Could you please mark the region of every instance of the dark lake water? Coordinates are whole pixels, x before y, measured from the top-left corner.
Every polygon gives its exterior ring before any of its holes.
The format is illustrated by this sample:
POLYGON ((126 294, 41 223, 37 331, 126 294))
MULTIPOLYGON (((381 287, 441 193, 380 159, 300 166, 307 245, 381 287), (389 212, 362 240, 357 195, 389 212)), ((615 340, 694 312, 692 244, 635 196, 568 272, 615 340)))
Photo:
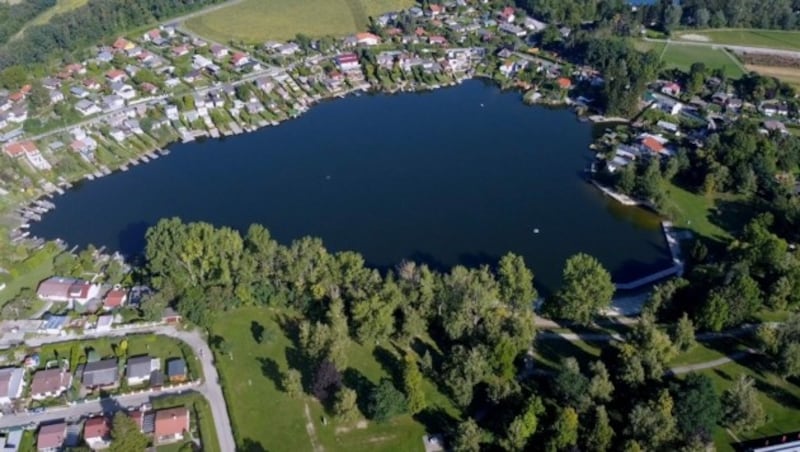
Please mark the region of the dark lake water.
POLYGON ((669 257, 656 217, 638 209, 623 208, 607 199, 584 180, 583 172, 590 160, 591 125, 579 122, 570 111, 524 106, 518 93, 505 92, 477 80, 455 87, 424 94, 360 96, 322 103, 298 119, 252 133, 226 139, 173 145, 169 157, 81 185, 55 200, 57 208, 31 227, 32 234, 51 239, 60 237, 72 245, 95 244, 133 256, 143 250, 145 229, 164 217, 178 216, 187 221, 201 220, 244 230, 251 223, 263 223, 283 244, 304 235, 320 236, 330 250, 356 250, 372 265, 387 267, 409 258, 444 268, 457 264, 493 263, 509 250, 523 255, 535 274, 538 287, 547 290, 558 283, 565 258, 582 250, 597 257, 623 282, 668 265, 669 257))

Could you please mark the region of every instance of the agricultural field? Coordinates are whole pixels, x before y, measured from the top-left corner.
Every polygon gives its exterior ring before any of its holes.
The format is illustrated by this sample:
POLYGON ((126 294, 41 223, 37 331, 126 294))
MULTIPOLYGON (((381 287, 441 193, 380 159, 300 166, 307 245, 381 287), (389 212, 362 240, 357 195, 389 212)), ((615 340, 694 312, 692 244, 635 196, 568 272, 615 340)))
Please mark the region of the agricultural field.
POLYGON ((677 34, 676 39, 681 40, 699 42, 706 42, 718 44, 746 46, 790 50, 800 50, 800 32, 796 31, 767 30, 749 29, 723 29, 720 30, 695 31, 677 34))
POLYGON ((185 25, 191 30, 210 39, 221 42, 239 41, 250 44, 258 44, 270 40, 282 41, 291 39, 299 33, 314 37, 327 35, 341 36, 367 29, 369 18, 386 12, 403 10, 415 4, 414 0, 246 0, 188 20, 185 25))
MULTIPOLYGON (((297 362, 301 353, 285 331, 292 318, 286 314, 259 308, 246 308, 222 314, 212 326, 211 342, 224 341, 226 352, 216 351, 216 360, 222 382, 237 443, 241 450, 317 450, 354 452, 379 450, 410 451, 422 450, 422 437, 427 431, 420 419, 425 419, 426 425, 445 423, 458 415, 449 400, 427 379, 423 384, 429 408, 416 416, 402 415, 382 423, 361 419, 348 423, 335 420, 315 398, 308 396, 292 399, 281 387, 281 375, 289 370, 289 363, 303 371, 305 380, 311 373, 297 362)), ((360 409, 366 401, 369 389, 383 378, 396 376, 397 358, 391 343, 367 347, 352 342, 347 351, 349 366, 342 372, 344 384, 357 390, 360 409)))
POLYGON ((682 45, 671 42, 666 47, 661 54, 661 58, 668 68, 677 68, 686 71, 688 71, 692 64, 698 62, 703 62, 707 68, 712 69, 723 68, 728 77, 737 78, 744 74, 744 69, 735 57, 723 50, 704 46, 682 45))

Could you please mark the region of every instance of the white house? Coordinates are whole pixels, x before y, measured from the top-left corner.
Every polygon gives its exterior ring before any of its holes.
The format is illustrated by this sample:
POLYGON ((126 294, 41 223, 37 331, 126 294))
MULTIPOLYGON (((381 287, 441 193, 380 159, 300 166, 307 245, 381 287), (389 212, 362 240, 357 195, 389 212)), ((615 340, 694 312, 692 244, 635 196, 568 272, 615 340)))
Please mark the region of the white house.
POLYGON ((0 405, 6 405, 21 397, 25 384, 24 379, 24 370, 21 368, 4 368, 0 370, 0 405))

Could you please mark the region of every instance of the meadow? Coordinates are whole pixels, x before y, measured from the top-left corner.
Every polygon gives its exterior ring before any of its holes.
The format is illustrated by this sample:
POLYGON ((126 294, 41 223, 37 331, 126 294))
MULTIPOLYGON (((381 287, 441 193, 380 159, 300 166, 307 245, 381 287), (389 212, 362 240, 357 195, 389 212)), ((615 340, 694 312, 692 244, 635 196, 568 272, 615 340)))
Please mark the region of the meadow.
POLYGON ((800 32, 793 31, 752 29, 721 29, 717 30, 711 30, 695 31, 678 34, 677 39, 699 42, 703 41, 718 44, 745 46, 790 50, 800 50, 800 32))
POLYGON ((370 18, 386 12, 404 10, 416 3, 411 0, 245 0, 238 3, 192 18, 186 22, 186 26, 196 33, 220 42, 243 42, 249 44, 258 44, 270 40, 285 41, 293 38, 298 34, 304 34, 312 37, 329 36, 341 36, 360 31, 366 31, 370 18))

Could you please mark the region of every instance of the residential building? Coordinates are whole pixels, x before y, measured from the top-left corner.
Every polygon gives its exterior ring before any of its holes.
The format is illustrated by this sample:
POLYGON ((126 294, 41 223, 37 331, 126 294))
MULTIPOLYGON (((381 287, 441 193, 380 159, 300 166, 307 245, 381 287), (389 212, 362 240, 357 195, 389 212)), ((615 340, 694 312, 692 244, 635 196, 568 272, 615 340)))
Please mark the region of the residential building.
POLYGON ((123 81, 127 79, 127 75, 124 71, 117 69, 112 69, 106 73, 106 78, 109 82, 114 83, 118 83, 123 81))
POLYGON ((67 426, 64 421, 51 424, 43 425, 40 428, 37 436, 37 450, 40 452, 58 452, 62 447, 66 436, 67 426))
POLYGON ((105 295, 103 307, 106 310, 112 310, 120 307, 124 305, 127 300, 128 294, 126 290, 119 288, 114 288, 105 295))
POLYGON ((19 142, 10 143, 4 146, 4 151, 9 157, 16 158, 24 157, 33 168, 41 170, 49 170, 51 167, 49 163, 42 155, 35 144, 31 141, 25 141, 19 142))
POLYGON ((114 321, 114 316, 111 314, 105 314, 107 315, 102 315, 98 317, 95 328, 98 331, 110 331, 114 321))
POLYGON ((75 106, 75 110, 79 112, 84 117, 99 113, 102 111, 95 103, 85 99, 79 101, 75 106))
POLYGON ((19 428, 0 434, 0 452, 17 452, 20 448, 23 436, 23 429, 19 428))
POLYGON ((249 57, 245 53, 239 52, 235 52, 231 58, 231 62, 235 68, 240 68, 250 62, 249 57))
POLYGON ((82 385, 87 388, 97 388, 113 386, 118 383, 118 365, 116 359, 112 358, 89 363, 84 366, 82 377, 82 385))
POLYGON ((46 301, 63 302, 76 302, 82 305, 99 295, 100 286, 86 281, 70 278, 56 277, 52 277, 40 283, 37 293, 39 298, 46 301))
POLYGON ((359 60, 357 55, 353 53, 347 53, 345 54, 341 54, 336 57, 335 61, 340 70, 345 71, 360 69, 360 65, 359 60))
POLYGON ((160 359, 151 357, 146 355, 129 358, 126 364, 126 374, 127 384, 130 386, 137 386, 149 382, 152 373, 155 371, 160 369, 160 359))
POLYGON ((363 32, 365 33, 358 33, 355 36, 357 45, 374 46, 380 44, 380 37, 372 33, 363 32))
POLYGON ((188 379, 187 368, 185 360, 180 358, 175 358, 167 361, 167 370, 166 374, 168 378, 171 383, 180 383, 185 381, 188 379))
POLYGON ((108 419, 102 416, 97 416, 87 420, 84 425, 83 436, 84 440, 89 447, 93 449, 100 449, 108 447, 110 444, 110 427, 108 419))
POLYGON ((6 405, 21 397, 25 384, 24 377, 24 369, 15 367, 10 368, 4 368, 0 369, 0 405, 6 405))
POLYGON ((161 444, 183 440, 185 433, 189 431, 190 427, 190 417, 189 410, 185 407, 177 407, 168 409, 158 410, 155 415, 154 443, 161 444))
POLYGON ((41 400, 59 396, 71 386, 72 382, 72 375, 67 369, 55 368, 39 371, 34 374, 31 384, 31 397, 35 400, 41 400))

